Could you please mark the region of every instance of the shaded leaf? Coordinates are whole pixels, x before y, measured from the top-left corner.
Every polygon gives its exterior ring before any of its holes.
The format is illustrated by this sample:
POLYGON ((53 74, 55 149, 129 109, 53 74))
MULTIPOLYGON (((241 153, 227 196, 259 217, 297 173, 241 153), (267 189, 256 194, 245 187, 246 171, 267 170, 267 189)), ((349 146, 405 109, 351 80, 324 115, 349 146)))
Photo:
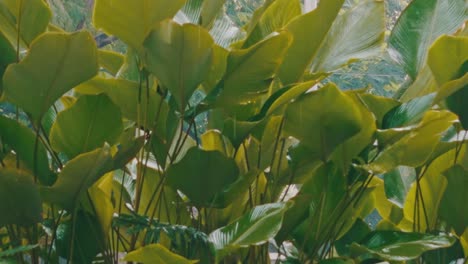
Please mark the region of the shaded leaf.
POLYGON ((56 121, 52 127, 50 135, 50 142, 52 147, 58 152, 63 152, 71 159, 79 154, 91 151, 101 146, 105 143, 112 145, 117 141, 123 129, 122 119, 120 114, 120 110, 107 96, 103 95, 88 95, 80 97, 76 103, 69 108, 59 113, 56 121))
POLYGON ((183 192, 189 198, 191 202, 198 206, 211 207, 217 207, 216 196, 230 185, 235 182, 238 177, 239 171, 237 166, 234 160, 226 157, 217 151, 204 151, 195 147, 188 150, 187 154, 183 157, 181 161, 169 167, 167 174, 167 181, 168 185, 183 192))
POLYGON ((77 204, 84 193, 103 175, 112 169, 112 158, 110 154, 110 147, 106 144, 104 147, 90 152, 79 155, 68 162, 59 175, 57 180, 52 187, 46 187, 41 189, 41 193, 44 201, 51 203, 57 204, 66 209, 73 209, 77 204))
POLYGON ((3 143, 9 145, 26 165, 31 172, 37 171, 37 177, 42 184, 46 185, 50 185, 55 181, 55 177, 52 173, 49 167, 49 163, 46 150, 42 143, 38 142, 35 156, 35 152, 36 135, 28 128, 11 119, 9 119, 3 116, 0 116, 0 136, 3 143))
POLYGON ((453 227, 458 235, 462 235, 465 229, 468 225, 468 214, 462 212, 468 212, 468 194, 465 190, 466 186, 468 186, 468 172, 460 165, 456 165, 444 173, 444 174, 447 179, 447 185, 440 204, 439 215, 452 227, 453 227))
POLYGON ((116 75, 123 65, 124 63, 125 57, 122 55, 116 52, 105 50, 100 49, 99 51, 98 49, 98 59, 99 65, 108 71, 113 75, 116 75))
POLYGON ((33 177, 24 171, 4 168, 0 170, 0 200, 2 201, 0 204, 0 226, 11 225, 16 225, 27 226, 38 223, 42 221, 42 208, 41 199, 37 185, 33 181, 33 177))

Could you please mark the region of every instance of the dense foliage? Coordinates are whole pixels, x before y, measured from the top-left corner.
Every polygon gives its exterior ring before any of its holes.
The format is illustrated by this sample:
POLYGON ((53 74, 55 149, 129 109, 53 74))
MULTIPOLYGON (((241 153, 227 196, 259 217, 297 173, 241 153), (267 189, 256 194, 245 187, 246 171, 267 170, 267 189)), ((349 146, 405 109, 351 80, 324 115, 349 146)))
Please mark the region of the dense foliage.
POLYGON ((266 0, 246 13, 256 10, 238 21, 226 12, 233 8, 219 0, 106 0, 82 1, 7 0, 0 2, 0 93, 6 114, 0 116, 0 262, 4 263, 117 263, 121 261, 147 263, 269 263, 273 251, 278 263, 448 263, 468 257, 468 199, 465 189, 468 179, 468 107, 468 63, 467 8, 465 0, 414 0, 405 8, 389 35, 383 0, 322 0, 314 11, 303 13, 300 0, 266 0), (390 90, 399 90, 392 99, 370 87, 359 89, 338 74, 365 74, 382 62, 377 58, 386 51, 407 75, 405 83, 395 83, 390 90), (66 13, 70 6, 93 11, 91 17, 69 15, 69 20, 61 20, 50 11, 66 13))

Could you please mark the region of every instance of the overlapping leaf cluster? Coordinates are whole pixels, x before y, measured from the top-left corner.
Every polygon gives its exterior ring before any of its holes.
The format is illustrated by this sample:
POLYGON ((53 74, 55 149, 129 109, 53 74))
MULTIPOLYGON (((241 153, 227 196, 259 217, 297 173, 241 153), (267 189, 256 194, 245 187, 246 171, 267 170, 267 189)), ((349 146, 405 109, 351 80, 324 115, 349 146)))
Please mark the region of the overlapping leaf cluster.
POLYGON ((468 252, 467 198, 464 189, 468 180, 467 132, 468 128, 468 103, 466 8, 464 0, 414 0, 403 13, 388 40, 389 53, 404 67, 410 78, 399 100, 372 95, 365 89, 344 92, 334 84, 320 82, 329 74, 350 62, 383 54, 385 26, 383 1, 367 0, 343 11, 344 0, 322 0, 314 11, 302 13, 299 0, 266 0, 243 29, 236 27, 223 12, 224 1, 210 0, 95 0, 93 21, 94 27, 127 43, 126 55, 98 48, 92 35, 85 31, 69 33, 49 23, 52 14, 44 0, 8 0, 0 3, 0 51, 1 99, 29 117, 28 124, 0 115, 0 233, 6 236, 0 242, 0 257, 6 261, 29 259, 34 262, 58 263, 61 258, 77 263, 103 262, 116 264, 125 253, 125 260, 146 263, 269 263, 269 248, 276 246, 282 263, 356 263, 379 260, 395 262, 440 259, 443 263, 465 258, 468 252), (200 114, 208 117, 202 135, 198 131, 200 114), (378 215, 379 223, 371 226, 366 223, 370 215, 378 215))

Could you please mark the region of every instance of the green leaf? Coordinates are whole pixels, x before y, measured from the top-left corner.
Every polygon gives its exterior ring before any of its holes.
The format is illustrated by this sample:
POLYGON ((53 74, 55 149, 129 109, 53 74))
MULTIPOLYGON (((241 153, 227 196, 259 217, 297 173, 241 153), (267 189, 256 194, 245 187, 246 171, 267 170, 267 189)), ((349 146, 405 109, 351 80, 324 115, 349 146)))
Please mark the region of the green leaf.
POLYGON ((123 129, 122 119, 119 107, 114 104, 107 96, 103 95, 87 95, 80 97, 76 103, 69 108, 59 113, 50 133, 50 143, 55 151, 65 153, 70 159, 82 153, 88 152, 100 147, 106 142, 111 145, 115 144, 123 129))
POLYGON ((318 6, 315 10, 295 18, 284 28, 291 33, 293 37, 293 41, 286 54, 284 60, 279 69, 279 77, 284 85, 295 83, 301 79, 306 69, 312 62, 317 55, 320 48, 324 42, 328 33, 345 0, 328 0, 326 1, 320 1, 318 6))
POLYGON ((38 223, 42 221, 42 208, 41 199, 37 185, 33 181, 33 177, 25 172, 23 171, 3 168, 0 172, 0 200, 2 201, 0 204, 0 226, 11 225, 16 225, 27 226, 38 223))
POLYGON ((456 165, 444 173, 448 183, 440 204, 439 215, 452 227, 453 227, 458 235, 462 235, 465 229, 468 225, 468 214, 461 212, 468 212, 468 194, 465 190, 465 187, 468 186, 468 171, 464 169, 461 165, 456 165))
POLYGON ((457 121, 457 117, 449 111, 427 111, 422 120, 418 125, 401 128, 390 129, 381 131, 377 134, 379 145, 382 149, 380 153, 371 164, 365 167, 375 172, 382 173, 391 170, 400 165, 416 167, 421 165, 430 158, 433 151, 439 142, 442 134, 444 132, 457 121))
POLYGON ((172 18, 187 0, 175 0, 169 2, 165 0, 137 0, 133 1, 121 0, 96 0, 94 8, 93 19, 94 25, 108 33, 116 36, 121 39, 135 49, 140 50, 144 40, 151 30, 160 22, 168 18, 172 18))
POLYGON ((35 155, 35 147, 36 135, 28 128, 11 119, 1 116, 0 117, 0 135, 2 142, 9 145, 26 165, 28 169, 33 173, 36 168, 37 172, 37 177, 42 184, 46 185, 50 185, 55 181, 55 177, 52 173, 49 167, 49 163, 46 150, 44 146, 41 142, 38 142, 37 147, 37 152, 35 155))
POLYGON ((103 175, 112 169, 113 164, 109 146, 105 145, 104 147, 90 152, 79 155, 68 162, 59 175, 57 180, 52 187, 46 187, 41 189, 41 193, 44 201, 58 205, 69 210, 75 208, 83 194, 103 175))
MULTIPOLYGON (((15 0, 6 0, 1 3, 6 5, 11 13, 15 16, 15 25, 17 30, 19 25, 19 33, 22 40, 29 46, 36 37, 45 31, 49 23, 49 21, 52 15, 50 10, 46 2, 42 0, 23 0, 19 1, 15 0)), ((15 32, 14 36, 10 36, 15 39, 18 34, 15 32)), ((15 41, 10 43, 16 43, 16 39, 15 41)))
POLYGON ((291 203, 273 203, 256 206, 255 207, 236 221, 214 231, 209 236, 209 240, 213 243, 217 258, 220 259, 230 253, 241 247, 247 247, 251 245, 259 245, 264 243, 274 237, 281 227, 284 213, 291 205, 291 203))
POLYGON ((97 95, 103 93, 107 94, 114 104, 118 106, 124 117, 135 122, 140 125, 146 127, 151 127, 156 119, 157 110, 159 105, 162 101, 162 109, 168 108, 167 104, 162 99, 153 89, 149 89, 149 99, 148 99, 146 90, 142 90, 140 104, 138 103, 139 99, 139 83, 122 79, 107 79, 99 77, 96 77, 82 84, 74 89, 80 93, 85 94, 97 95), (143 115, 140 113, 146 113, 143 115))
POLYGON ((408 6, 401 15, 389 38, 390 55, 403 66, 405 70, 411 77, 414 80, 426 63, 428 50, 431 44, 441 35, 454 33, 462 24, 467 17, 466 12, 465 0, 414 0, 408 6))
POLYGON ((195 147, 190 149, 180 162, 172 165, 167 172, 167 181, 168 185, 183 192, 190 200, 194 204, 198 206, 211 207, 217 207, 216 200, 216 196, 236 181, 239 175, 239 170, 234 160, 226 157, 217 151, 205 151, 195 147))
POLYGON ((328 84, 318 90, 305 94, 289 105, 285 114, 284 133, 292 136, 301 141, 310 151, 311 158, 326 160, 335 149, 339 145, 356 134, 361 130, 361 114, 356 104, 352 99, 342 92, 333 84, 328 84))
POLYGON ((332 154, 332 158, 336 163, 340 165, 342 170, 345 171, 347 170, 349 165, 353 159, 374 141, 374 135, 377 129, 376 122, 374 115, 368 110, 365 104, 361 99, 360 94, 354 93, 348 93, 347 95, 352 99, 356 107, 360 113, 360 131, 356 134, 339 145, 332 154))
POLYGON ((183 112, 189 99, 197 88, 203 81, 208 76, 213 58, 213 47, 214 43, 209 33, 203 28, 195 25, 189 24, 180 25, 174 22, 168 20, 161 23, 157 27, 153 29, 144 43, 146 54, 146 61, 148 70, 156 76, 163 86, 167 87, 176 100, 180 111, 183 112))
POLYGON ((359 59, 363 59, 378 55, 382 52, 385 30, 385 22, 384 1, 369 0, 363 1, 355 7, 346 11, 338 16, 332 26, 324 42, 318 52, 310 67, 310 72, 314 73, 319 72, 328 72, 334 70, 347 63, 359 59))
MULTIPOLYGON (((37 244, 35 245, 29 245, 19 246, 11 249, 5 250, 0 252, 0 258, 2 261, 4 257, 11 256, 15 256, 16 254, 25 252, 30 251, 40 246, 37 244)), ((3 262, 2 264, 4 264, 3 262)))
POLYGON ((388 172, 389 173, 384 174, 384 184, 386 197, 393 203, 403 209, 404 202, 406 201, 406 197, 409 191, 412 184, 416 179, 416 173, 414 168, 410 167, 399 166, 393 170, 388 172))
MULTIPOLYGON (((442 176, 444 172, 453 166, 455 154, 457 150, 455 149, 449 151, 433 160, 427 168, 421 180, 420 178, 419 185, 420 189, 417 194, 417 184, 412 185, 406 197, 403 210, 405 219, 411 223, 416 221, 421 230, 433 230, 438 222, 440 205, 445 191, 448 184, 447 178, 442 176), (421 199, 417 199, 416 194, 424 198, 424 210, 421 199)), ((466 151, 466 148, 462 147, 459 154, 463 156, 466 151)), ((460 158, 456 163, 463 165, 463 162, 460 158)))
POLYGON ((364 94, 360 94, 359 97, 363 100, 369 111, 373 113, 377 121, 377 126, 381 129, 383 125, 384 116, 391 110, 400 105, 402 104, 396 100, 393 99, 374 95, 366 93, 364 94))
MULTIPOLYGON (((441 85, 453 79, 459 78, 461 69, 464 64, 468 63, 468 37, 461 37, 444 35, 438 39, 430 48, 428 56, 428 64, 431 69, 434 76, 439 85, 441 85)), ((462 76, 467 72, 462 72, 462 76)))
POLYGON ((59 33, 46 33, 40 36, 31 46, 29 53, 19 64, 13 64, 8 67, 3 78, 4 90, 3 99, 15 104, 31 115, 34 120, 37 124, 52 104, 65 93, 79 84, 93 77, 98 72, 97 53, 96 46, 94 40, 90 34, 86 32, 71 33, 73 34, 59 33))
POLYGON ((363 240, 358 243, 353 243, 351 246, 351 252, 352 256, 358 256, 362 259, 365 259, 369 257, 375 257, 382 260, 393 261, 406 261, 418 258, 423 253, 430 250, 449 247, 456 241, 456 238, 448 235, 438 235, 414 233, 407 233, 392 231, 374 231, 363 240))
MULTIPOLYGON (((0 79, 2 79, 5 71, 8 65, 16 61, 16 54, 15 50, 2 33, 0 31, 0 54, 2 54, 2 56, 0 56, 0 79)), ((4 82, 0 81, 0 95, 2 94, 3 90, 3 83, 4 82)))
POLYGON ((225 3, 225 0, 204 0, 201 9, 200 19, 200 23, 203 27, 207 28, 211 28, 216 18, 222 10, 225 3))
POLYGON ((159 263, 162 264, 189 264, 196 263, 199 261, 189 260, 172 252, 165 247, 160 244, 151 244, 130 252, 125 256, 124 261, 132 261, 145 264, 159 263))
POLYGON ((92 263, 98 253, 103 252, 106 238, 101 231, 100 224, 97 216, 84 211, 85 210, 78 210, 72 217, 72 219, 69 218, 61 222, 57 228, 55 246, 57 254, 64 259, 70 259, 74 263, 92 263), (73 250, 71 248, 71 240, 74 239, 73 244, 73 250), (73 251, 73 256, 71 255, 73 251))
POLYGON ((246 39, 243 44, 243 48, 247 48, 252 46, 259 42, 275 31, 278 31, 288 24, 289 21, 295 17, 301 15, 301 6, 300 1, 296 0, 279 0, 275 1, 272 1, 272 3, 266 7, 260 15, 259 13, 257 18, 251 20, 253 24, 248 24, 248 35, 246 39))
POLYGON ((433 104, 434 99, 436 96, 435 92, 427 95, 420 97, 415 98, 396 107, 387 113, 384 117, 382 126, 384 129, 400 127, 411 125, 419 122, 428 109, 429 110, 433 104))
POLYGON ((76 103, 69 108, 59 113, 56 121, 52 127, 50 135, 50 142, 52 147, 58 152, 63 152, 71 159, 79 154, 91 151, 101 146, 105 143, 112 145, 116 143, 123 130, 122 120, 119 108, 105 95, 101 94, 96 96, 88 95, 80 97, 76 103))
POLYGON ((353 259, 343 258, 330 258, 332 259, 328 259, 320 261, 319 264, 354 264, 357 263, 352 260, 353 259))
POLYGON ((366 237, 371 231, 371 229, 368 224, 361 219, 357 219, 357 220, 349 231, 342 237, 338 240, 336 241, 335 246, 340 256, 349 256, 349 248, 352 243, 358 241, 360 241, 366 237))
POLYGON ((99 65, 108 71, 113 75, 115 76, 119 71, 123 65, 124 63, 125 58, 123 55, 116 52, 105 50, 100 49, 99 51, 98 49, 98 57, 99 65))
POLYGON ((266 94, 286 51, 291 41, 291 35, 283 31, 277 35, 260 42, 253 46, 247 49, 234 50, 229 53, 226 72, 223 78, 223 85, 220 97, 218 100, 219 105, 225 107, 226 103, 234 105, 242 104, 242 107, 245 108, 245 104, 256 100, 261 96, 266 94))

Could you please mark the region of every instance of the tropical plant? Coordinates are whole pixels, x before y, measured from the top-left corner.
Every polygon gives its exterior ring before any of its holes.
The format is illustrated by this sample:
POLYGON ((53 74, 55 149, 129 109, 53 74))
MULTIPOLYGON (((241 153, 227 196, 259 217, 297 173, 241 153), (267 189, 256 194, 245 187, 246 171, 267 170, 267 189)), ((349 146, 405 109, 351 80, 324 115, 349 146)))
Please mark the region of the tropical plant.
POLYGON ((345 0, 320 1, 316 10, 303 14, 299 0, 272 0, 259 7, 245 26, 240 28, 229 19, 223 8, 224 1, 208 0, 145 0, 94 0, 92 23, 94 27, 126 44, 125 55, 97 47, 95 38, 86 30, 69 33, 51 23, 51 8, 42 0, 5 0, 0 3, 0 67, 2 100, 15 109, 13 116, 0 116, 0 260, 7 263, 117 263, 121 261, 147 263, 269 263, 271 251, 277 251, 277 263, 373 263, 380 261, 418 263, 448 263, 468 256, 467 197, 464 191, 468 178, 468 113, 464 103, 468 100, 466 9, 465 0, 413 0, 401 15, 388 40, 391 55, 402 65, 409 77, 399 100, 373 95, 366 89, 343 91, 335 84, 325 80, 332 72, 354 61, 381 55, 385 42, 384 2, 375 0, 360 1, 352 7, 344 7, 345 0), (377 215, 379 224, 368 225, 370 215, 377 215), (28 119, 26 124, 19 119, 21 115, 28 119))

